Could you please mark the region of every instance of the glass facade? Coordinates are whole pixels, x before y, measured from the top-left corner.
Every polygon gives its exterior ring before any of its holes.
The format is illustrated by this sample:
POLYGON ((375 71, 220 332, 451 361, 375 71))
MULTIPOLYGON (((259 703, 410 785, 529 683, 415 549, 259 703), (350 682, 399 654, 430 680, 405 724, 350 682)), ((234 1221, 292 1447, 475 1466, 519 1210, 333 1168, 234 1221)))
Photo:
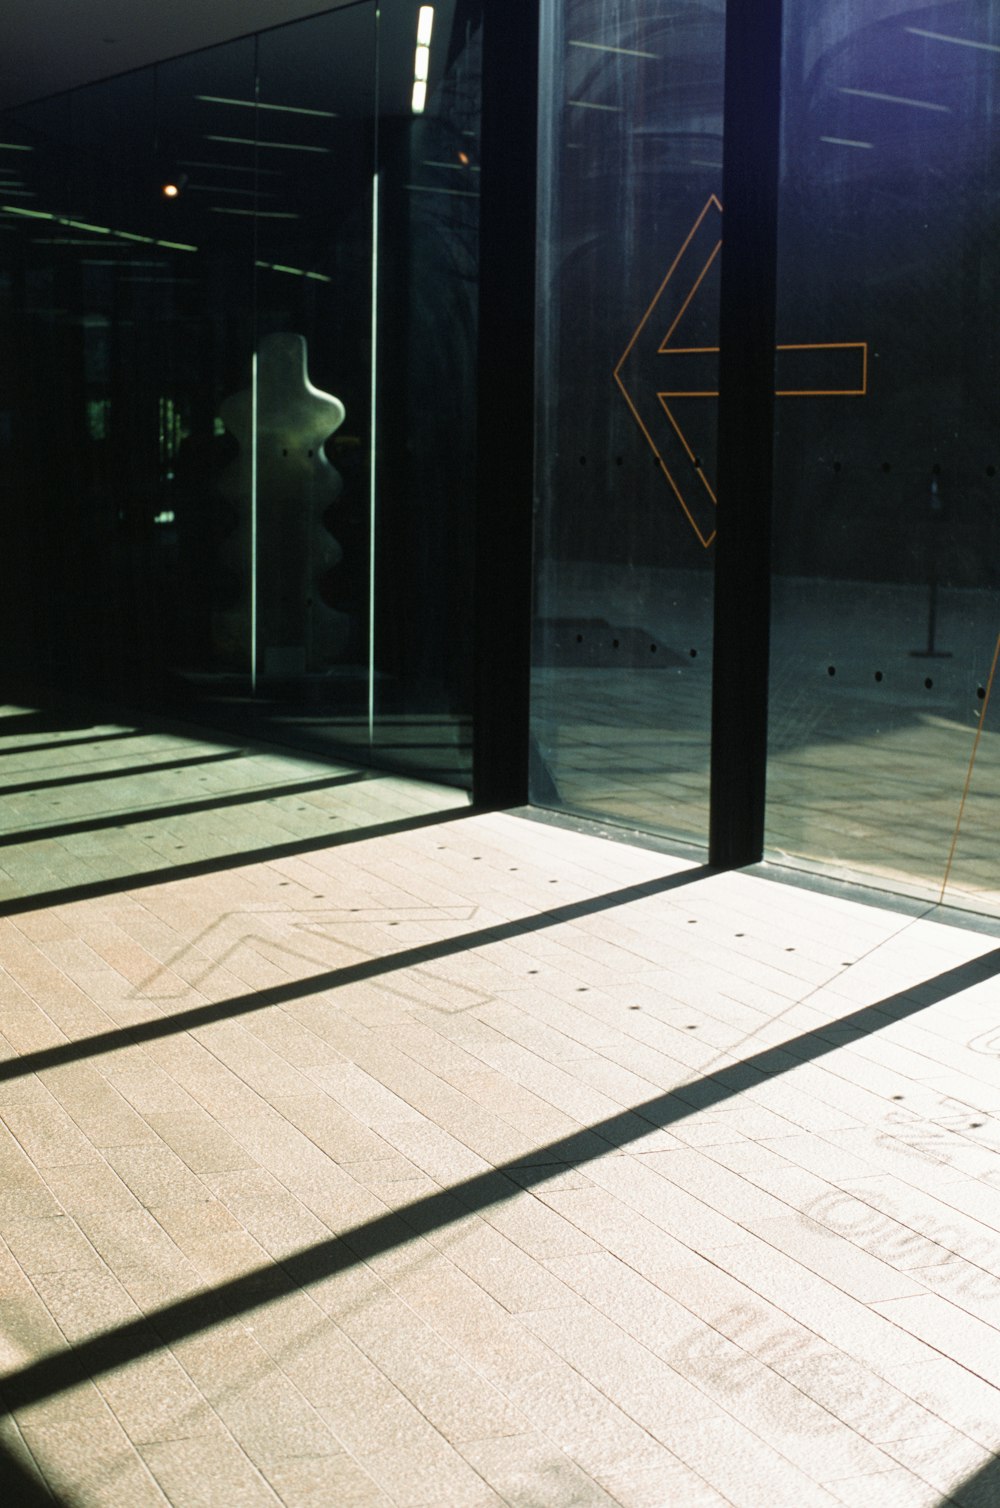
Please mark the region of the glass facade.
MULTIPOLYGON (((995 5, 790 0, 785 4, 775 379, 776 402, 767 856, 779 862, 980 909, 999 910, 994 809, 1000 794, 1000 726, 991 696, 1000 632, 996 350, 989 336, 998 297, 995 122, 1000 64, 1000 15, 995 5)), ((537 594, 532 675, 534 801, 702 844, 707 840, 718 293, 722 141, 724 4, 620 7, 591 0, 546 5, 542 73, 551 90, 541 129, 537 594)))
POLYGON ((993 4, 856 4, 791 0, 785 6, 784 148, 779 212, 778 339, 796 348, 779 352, 777 416, 772 650, 767 844, 776 857, 875 881, 922 897, 996 907, 1000 902, 996 860, 996 806, 1000 793, 1000 722, 987 694, 1000 630, 1000 486, 998 358, 993 337, 999 287, 996 133, 1000 78, 1000 10, 993 4))
POLYGON ((6 359, 0 401, 0 464, 4 473, 3 669, 28 679, 249 732, 301 749, 344 752, 463 785, 469 783, 471 485, 474 444, 478 195, 479 5, 461 0, 435 6, 421 99, 414 97, 420 6, 402 2, 383 20, 369 0, 7 113, 0 134, 0 273, 6 359))
POLYGON ((624 7, 601 0, 571 0, 544 8, 541 141, 537 589, 532 678, 532 797, 537 802, 701 842, 707 839, 712 637, 712 543, 715 531, 714 464, 720 214, 724 6, 696 0, 624 7))
MULTIPOLYGON (((468 785, 474 684, 475 456, 478 351, 480 126, 483 80, 482 0, 386 7, 359 3, 7 113, 0 132, 0 430, 3 669, 5 673, 280 741, 468 785)), ((994 321, 1000 285, 996 229, 1000 5, 960 0, 785 0, 776 328, 772 589, 765 854, 783 864, 1000 913, 994 834, 1000 787, 1000 473, 994 321)), ((725 0, 542 0, 537 245, 534 607, 530 683, 530 801, 702 848, 709 841, 710 769, 725 708, 713 704, 713 620, 725 620, 725 592, 715 601, 718 354, 723 208, 725 0)))

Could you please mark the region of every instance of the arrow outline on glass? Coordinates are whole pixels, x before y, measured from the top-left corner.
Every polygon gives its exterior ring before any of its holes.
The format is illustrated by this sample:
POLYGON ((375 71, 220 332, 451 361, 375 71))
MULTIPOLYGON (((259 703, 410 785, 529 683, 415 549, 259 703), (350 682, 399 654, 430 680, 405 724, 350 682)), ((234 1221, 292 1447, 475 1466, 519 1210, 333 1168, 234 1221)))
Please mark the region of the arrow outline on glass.
MULTIPOLYGON (((715 538, 716 528, 707 533, 700 527, 694 511, 683 494, 629 393, 622 375, 622 369, 713 207, 721 217, 723 205, 713 193, 696 219, 614 369, 614 378, 669 484, 703 547, 708 548, 715 538)), ((836 388, 777 388, 776 397, 807 397, 866 396, 868 389, 868 343, 864 341, 817 342, 778 344, 775 351, 853 350, 860 352, 861 362, 860 386, 836 388)), ((657 388, 656 396, 695 470, 702 488, 714 508, 717 503, 715 492, 667 401, 679 398, 713 398, 719 396, 717 388, 657 388)), ((709 356, 718 354, 718 346, 694 347, 670 347, 670 340, 718 255, 722 244, 721 236, 717 236, 707 257, 657 349, 658 356, 709 356)))

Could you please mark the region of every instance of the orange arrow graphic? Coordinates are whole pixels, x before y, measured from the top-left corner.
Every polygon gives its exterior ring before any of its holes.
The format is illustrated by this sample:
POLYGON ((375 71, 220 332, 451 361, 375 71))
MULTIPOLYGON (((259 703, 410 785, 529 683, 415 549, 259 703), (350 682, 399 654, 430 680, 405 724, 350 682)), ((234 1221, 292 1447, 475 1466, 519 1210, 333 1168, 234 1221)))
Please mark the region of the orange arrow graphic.
MULTIPOLYGON (((696 220, 614 370, 614 377, 672 490, 704 548, 715 538, 715 494, 703 464, 680 426, 668 400, 717 397, 717 345, 676 345, 671 342, 685 314, 694 325, 714 318, 714 305, 703 298, 691 313, 695 297, 716 261, 721 247, 721 202, 712 194, 696 220), (664 454, 669 447, 653 438, 658 429, 672 448, 679 441, 695 481, 681 483, 676 462, 671 469, 664 454), (669 368, 659 363, 657 377, 651 381, 650 357, 669 357, 669 368), (671 429, 664 430, 658 412, 666 415, 671 429), (656 332, 666 324, 666 333, 657 341, 656 332)), ((868 342, 820 342, 777 345, 776 350, 776 396, 863 396, 867 393, 868 342)))

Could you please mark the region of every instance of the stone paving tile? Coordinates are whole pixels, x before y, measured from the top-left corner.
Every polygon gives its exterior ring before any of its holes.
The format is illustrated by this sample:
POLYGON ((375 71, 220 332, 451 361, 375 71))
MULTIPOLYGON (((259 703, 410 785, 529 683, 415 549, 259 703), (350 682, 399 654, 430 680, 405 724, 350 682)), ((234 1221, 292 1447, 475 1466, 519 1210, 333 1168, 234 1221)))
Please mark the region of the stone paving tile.
MULTIPOLYGON (((610 1508, 627 1500, 610 1493, 581 1469, 545 1435, 537 1431, 527 1432, 497 1440, 476 1441, 464 1447, 466 1458, 505 1502, 518 1505, 545 1504, 552 1508, 610 1508)), ((660 1476, 660 1487, 664 1487, 664 1478, 660 1476)))
POLYGON ((219 1417, 173 1356, 158 1350, 104 1376, 96 1384, 99 1392, 134 1445, 141 1446, 155 1442, 193 1440, 215 1437, 222 1440, 226 1432, 219 1417))
MULTIPOLYGON (((316 764, 274 753, 43 792, 7 814, 26 839, 4 853, 5 884, 50 889, 117 873, 122 891, 0 918, 0 1054, 10 1060, 72 1041, 76 1059, 0 1082, 0 1351, 7 1374, 129 1327, 135 1358, 17 1408, 2 1437, 56 1489, 89 1505, 473 1508, 504 1503, 524 1508, 856 1508, 937 1508, 999 1448, 1000 1087, 995 1074, 995 981, 977 982, 904 1020, 892 1001, 996 948, 975 931, 776 885, 759 874, 708 875, 688 862, 503 812, 359 839, 267 863, 267 844, 445 810, 466 798, 392 777, 277 798, 266 791, 320 779, 316 764), (147 806, 142 824, 33 841, 29 833, 115 810, 114 788, 147 806), (259 860, 172 882, 170 865, 257 849, 259 860), (258 790, 242 807, 168 817, 157 805, 258 790), (93 1053, 86 1038, 149 1020, 167 1034, 93 1053), (214 1002, 221 1014, 193 1031, 170 1030, 169 1015, 214 1002), (881 1029, 860 1039, 841 1019, 883 1002, 881 1029), (128 890, 129 868, 164 875, 128 890), (766 1052, 766 1076, 738 1066, 766 1052), (277 1002, 246 1011, 262 988, 277 1002)), ((50 769, 72 775, 215 752, 210 741, 151 735, 55 752, 50 769)))
POLYGON ((916 1338, 926 1342, 938 1352, 944 1350, 974 1375, 996 1387, 1000 1387, 1000 1352, 996 1344, 996 1326, 960 1310, 946 1299, 934 1294, 896 1299, 870 1306, 916 1338))
POLYGON ((116 1420, 109 1415, 104 1418, 87 1419, 86 1423, 34 1426, 27 1424, 22 1427, 25 1440, 35 1459, 41 1462, 47 1484, 57 1496, 84 1503, 128 1503, 139 1508, 162 1508, 169 1500, 116 1420))
POLYGON ((317 1457, 287 1457, 268 1463, 268 1480, 286 1508, 328 1508, 335 1503, 338 1508, 391 1508, 393 1501, 379 1486, 371 1475, 350 1455, 342 1453, 317 1457))
POLYGON ((83 1167, 47 1167, 44 1171, 45 1184, 52 1196, 67 1213, 78 1215, 105 1212, 138 1210, 138 1200, 114 1169, 104 1161, 83 1167))
POLYGON ((401 1508, 429 1508, 433 1505, 447 1503, 455 1508, 502 1508, 504 1501, 462 1457, 444 1442, 421 1442, 401 1450, 359 1454, 359 1463, 401 1508))
MULTIPOLYGON (((13 1468, 23 1474, 29 1484, 29 1490, 33 1489, 37 1496, 30 1501, 42 1503, 50 1501, 47 1485, 17 1423, 10 1415, 0 1418, 0 1449, 3 1453, 6 1462, 10 1462, 13 1468)), ((56 1500, 50 1499, 53 1505, 56 1500)))
POLYGON ((153 1442, 142 1446, 139 1452, 143 1463, 157 1483, 166 1501, 192 1508, 272 1508, 280 1502, 278 1495, 235 1443, 229 1440, 221 1446, 214 1436, 181 1441, 153 1442))
POLYGON ((823 1472, 822 1449, 817 1447, 809 1474, 790 1462, 781 1451, 727 1416, 722 1415, 694 1426, 682 1424, 671 1433, 671 1448, 692 1470, 697 1472, 738 1508, 753 1508, 764 1501, 778 1508, 835 1508, 836 1500, 825 1486, 809 1478, 816 1471, 823 1472))
POLYGON ((881 1508, 941 1508, 941 1493, 903 1468, 896 1468, 885 1471, 825 1483, 828 1491, 843 1508, 871 1508, 875 1503, 881 1508))
POLYGON ((253 1165, 251 1159, 233 1138, 210 1116, 185 1096, 184 1108, 161 1110, 154 1100, 145 1113, 150 1126, 187 1168, 196 1173, 222 1172, 253 1165))

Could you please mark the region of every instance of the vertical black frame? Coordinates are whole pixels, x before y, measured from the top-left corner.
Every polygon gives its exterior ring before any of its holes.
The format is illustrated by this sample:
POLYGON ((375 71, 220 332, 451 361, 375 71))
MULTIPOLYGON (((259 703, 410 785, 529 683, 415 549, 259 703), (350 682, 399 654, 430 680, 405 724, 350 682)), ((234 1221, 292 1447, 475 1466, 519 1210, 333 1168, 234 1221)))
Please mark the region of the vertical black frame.
MULTIPOLYGON (((763 855, 767 752, 778 183, 780 160, 782 0, 728 0, 726 11, 718 458, 718 530, 716 542, 709 844, 709 862, 720 869, 756 863, 763 855)), ((473 797, 481 807, 520 805, 528 800, 533 475, 538 58, 540 0, 488 0, 484 27, 481 257, 473 797)))
POLYGON ((494 809, 528 802, 531 615, 532 605, 535 390, 535 301, 539 30, 540 0, 485 0, 483 27, 478 398, 474 637, 475 673, 473 704, 473 804, 494 809))
POLYGON ((718 529, 716 541, 711 756, 709 862, 717 868, 733 868, 757 862, 763 855, 767 757, 773 469, 775 332, 782 39, 782 0, 727 0, 723 132, 723 187, 718 424, 718 529))

